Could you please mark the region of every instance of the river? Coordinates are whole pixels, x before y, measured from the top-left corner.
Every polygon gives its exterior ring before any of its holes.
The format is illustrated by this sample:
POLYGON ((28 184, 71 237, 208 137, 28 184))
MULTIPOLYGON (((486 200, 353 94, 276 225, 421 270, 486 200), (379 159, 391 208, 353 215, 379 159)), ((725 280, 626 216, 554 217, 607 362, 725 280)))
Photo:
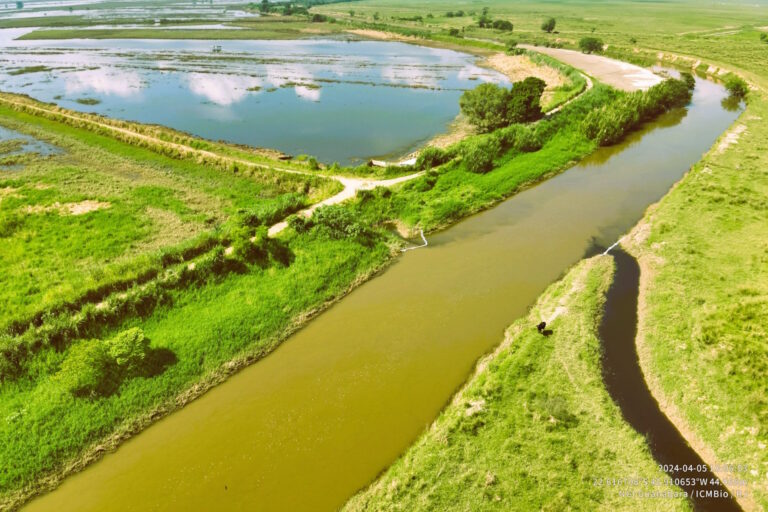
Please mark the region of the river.
POLYGON ((740 113, 720 107, 726 92, 719 86, 699 79, 691 106, 669 113, 615 147, 601 149, 571 169, 433 237, 426 248, 408 252, 381 275, 363 285, 281 345, 275 352, 121 446, 116 452, 67 480, 55 491, 30 502, 29 511, 210 510, 335 510, 395 460, 428 426, 467 377, 477 359, 501 341, 505 327, 524 313, 543 289, 579 259, 611 244, 641 218, 646 207, 659 199, 712 144, 740 113))

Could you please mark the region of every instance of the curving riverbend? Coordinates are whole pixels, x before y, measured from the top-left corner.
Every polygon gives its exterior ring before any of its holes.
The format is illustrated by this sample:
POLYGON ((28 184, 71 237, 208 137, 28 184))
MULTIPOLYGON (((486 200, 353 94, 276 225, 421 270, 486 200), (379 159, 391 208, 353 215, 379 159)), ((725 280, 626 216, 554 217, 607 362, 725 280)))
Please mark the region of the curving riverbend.
POLYGON ((253 508, 257 504, 259 510, 334 510, 387 466, 428 426, 471 370, 477 358, 501 341, 505 326, 522 314, 548 284, 580 258, 608 246, 640 219, 646 207, 660 198, 739 115, 720 107, 726 92, 715 84, 699 80, 691 106, 670 113, 616 147, 602 149, 573 168, 429 239, 429 247, 406 253, 382 275, 365 284, 284 343, 279 349, 180 411, 160 421, 88 469, 66 480, 57 490, 30 503, 27 510, 225 510, 253 508))

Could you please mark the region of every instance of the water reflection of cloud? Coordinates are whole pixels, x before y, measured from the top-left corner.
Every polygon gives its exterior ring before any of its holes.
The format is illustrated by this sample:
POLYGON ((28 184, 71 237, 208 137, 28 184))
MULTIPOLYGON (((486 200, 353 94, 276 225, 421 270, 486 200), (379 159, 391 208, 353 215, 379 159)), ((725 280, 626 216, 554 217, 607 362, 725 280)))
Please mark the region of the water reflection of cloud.
POLYGON ((293 85, 294 91, 299 98, 310 101, 319 101, 322 92, 318 88, 305 85, 314 83, 314 75, 306 66, 299 64, 282 64, 280 65, 269 65, 265 66, 266 72, 266 80, 274 87, 284 87, 289 85, 293 85))
POLYGON ((417 61, 408 59, 407 61, 396 65, 382 67, 381 76, 384 81, 395 84, 404 84, 413 87, 429 87, 434 88, 439 85, 438 79, 433 72, 419 65, 417 61))
POLYGON ((457 76, 461 80, 478 79, 484 82, 488 82, 498 84, 507 84, 508 82, 505 76, 497 72, 493 72, 473 64, 469 64, 461 68, 457 76))
POLYGON ((68 94, 84 92, 92 92, 110 95, 114 95, 125 97, 131 96, 139 93, 143 86, 142 80, 136 72, 128 72, 100 69, 72 73, 67 75, 65 87, 68 94))
POLYGON ((320 89, 303 86, 295 86, 294 90, 297 96, 303 99, 311 101, 319 101, 321 93, 320 89))
POLYGON ((223 75, 200 73, 189 73, 186 78, 188 84, 191 92, 197 95, 205 97, 210 101, 219 105, 226 106, 239 102, 249 93, 248 89, 261 86, 260 82, 257 78, 241 76, 223 75))

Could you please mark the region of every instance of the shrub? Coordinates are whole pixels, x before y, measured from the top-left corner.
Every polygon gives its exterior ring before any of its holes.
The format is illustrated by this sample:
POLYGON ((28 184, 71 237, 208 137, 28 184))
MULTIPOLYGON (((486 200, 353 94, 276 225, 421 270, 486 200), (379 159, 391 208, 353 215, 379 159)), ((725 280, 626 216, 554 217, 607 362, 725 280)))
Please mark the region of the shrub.
POLYGON ((311 220, 302 215, 298 214, 296 215, 291 215, 287 220, 288 226, 294 230, 297 233, 301 234, 307 232, 312 226, 311 220))
POLYGON ((689 90, 693 90, 695 87, 695 79, 693 75, 689 72, 681 72, 680 74, 681 78, 680 79, 686 84, 689 89, 689 90))
POLYGON ((748 91, 748 86, 746 82, 742 79, 736 75, 729 73, 725 78, 725 86, 730 95, 737 98, 743 98, 747 95, 748 91))
POLYGON ((601 53, 603 50, 603 43, 600 39, 593 37, 583 37, 579 42, 579 48, 585 53, 591 54, 592 53, 601 53))
POLYGON ((760 34, 760 40, 764 42, 768 42, 768 34, 764 32, 760 34))
POLYGON ((318 208, 311 221, 324 232, 328 236, 333 239, 356 238, 362 241, 368 240, 372 237, 372 233, 365 224, 358 222, 355 215, 351 210, 339 205, 331 205, 318 208))
POLYGON ((556 25, 556 21, 555 18, 549 18, 549 19, 542 23, 541 28, 544 32, 550 33, 554 31, 556 25))
POLYGON ((514 28, 512 22, 505 20, 496 20, 492 22, 492 27, 499 30, 511 32, 514 28))
POLYGON ((98 340, 86 340, 72 347, 63 362, 60 370, 56 375, 56 379, 65 390, 76 396, 94 396, 107 394, 113 389, 117 382, 114 360, 109 354, 106 345, 98 340))
POLYGON ((421 151, 415 163, 415 167, 420 170, 426 170, 441 165, 449 160, 447 157, 446 152, 439 148, 430 146, 421 151))
POLYGON ((457 28, 453 28, 449 29, 449 35, 453 37, 461 37, 461 34, 459 29, 457 28))
POLYGON ((493 169, 494 159, 501 149, 498 141, 494 138, 487 138, 487 139, 468 144, 464 149, 463 158, 464 163, 467 170, 474 173, 485 174, 493 169))
POLYGON ((145 336, 143 331, 139 328, 134 327, 130 329, 123 331, 106 343, 109 356, 113 359, 116 366, 119 371, 124 374, 133 374, 137 373, 141 370, 145 360, 149 351, 150 341, 145 336))

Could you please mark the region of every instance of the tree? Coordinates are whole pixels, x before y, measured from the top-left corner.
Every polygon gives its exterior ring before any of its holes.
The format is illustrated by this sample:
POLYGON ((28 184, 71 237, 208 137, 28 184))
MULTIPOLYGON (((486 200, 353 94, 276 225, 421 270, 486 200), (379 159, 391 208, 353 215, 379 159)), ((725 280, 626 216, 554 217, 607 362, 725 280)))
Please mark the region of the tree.
POLYGON ((542 114, 540 99, 546 85, 544 81, 535 77, 529 77, 521 81, 516 82, 510 90, 488 83, 482 84, 473 90, 464 92, 460 100, 461 110, 468 118, 471 123, 477 127, 480 132, 490 132, 514 123, 529 122, 540 118, 542 114))
POLYGON ((555 18, 549 18, 549 19, 543 22, 541 26, 542 30, 548 33, 552 33, 554 30, 556 25, 556 21, 555 18))
POLYGON ((144 332, 139 328, 132 328, 122 332, 107 342, 108 355, 113 359, 119 371, 124 375, 134 374, 141 370, 144 362, 149 351, 150 343, 149 339, 145 337, 144 332))
POLYGON ((509 91, 493 83, 484 83, 472 90, 465 91, 460 99, 460 109, 476 127, 482 132, 488 132, 507 125, 507 105, 509 98, 509 91))
POLYGON ((544 81, 535 77, 528 77, 523 80, 514 83, 509 95, 507 103, 507 124, 526 122, 530 122, 541 118, 542 112, 540 100, 546 85, 544 81))
POLYGON ((513 25, 510 21, 506 20, 494 20, 492 26, 495 30, 496 29, 510 32, 513 31, 513 25))
POLYGON ((595 53, 601 53, 603 50, 603 43, 600 39, 593 37, 583 37, 579 42, 579 47, 583 52, 588 54, 595 53))

